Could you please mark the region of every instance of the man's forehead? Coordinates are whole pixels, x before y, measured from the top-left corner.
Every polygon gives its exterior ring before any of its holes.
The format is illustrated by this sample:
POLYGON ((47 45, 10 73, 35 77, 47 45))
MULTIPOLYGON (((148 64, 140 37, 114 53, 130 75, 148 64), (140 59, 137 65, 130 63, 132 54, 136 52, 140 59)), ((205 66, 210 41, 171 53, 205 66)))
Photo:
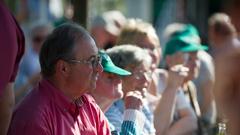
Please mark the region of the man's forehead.
POLYGON ((88 55, 89 57, 94 56, 98 54, 98 49, 93 39, 91 38, 86 38, 82 40, 80 40, 76 43, 77 45, 76 44, 76 48, 77 54, 78 52, 80 56, 83 55, 88 55))

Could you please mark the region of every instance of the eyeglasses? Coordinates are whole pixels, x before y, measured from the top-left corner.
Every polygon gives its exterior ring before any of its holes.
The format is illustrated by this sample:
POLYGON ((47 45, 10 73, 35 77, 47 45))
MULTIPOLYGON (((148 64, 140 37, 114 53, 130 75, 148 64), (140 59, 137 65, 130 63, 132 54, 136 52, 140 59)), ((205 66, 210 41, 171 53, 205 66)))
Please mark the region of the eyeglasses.
POLYGON ((133 72, 132 76, 133 75, 137 80, 139 80, 146 75, 147 79, 151 79, 152 77, 152 71, 140 71, 138 72, 133 72))
POLYGON ((93 68, 95 68, 99 65, 97 64, 101 64, 102 59, 101 56, 97 55, 98 56, 93 56, 91 57, 87 60, 79 60, 73 59, 65 60, 72 63, 87 64, 91 64, 93 68))

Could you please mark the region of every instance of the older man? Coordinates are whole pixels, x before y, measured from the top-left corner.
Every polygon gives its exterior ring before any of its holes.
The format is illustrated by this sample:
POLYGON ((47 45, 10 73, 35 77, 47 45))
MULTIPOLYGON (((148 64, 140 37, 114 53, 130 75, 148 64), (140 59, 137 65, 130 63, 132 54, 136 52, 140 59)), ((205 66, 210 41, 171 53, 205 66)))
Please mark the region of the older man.
POLYGON ((59 135, 110 135, 110 129, 104 115, 96 104, 94 100, 90 95, 86 94, 90 89, 95 89, 98 75, 103 70, 100 63, 100 58, 98 55, 98 50, 93 40, 87 32, 81 27, 75 24, 65 24, 55 29, 46 40, 43 45, 40 54, 40 59, 41 71, 43 78, 40 82, 37 87, 32 90, 30 94, 26 97, 16 109, 13 116, 8 134, 13 135, 19 134, 32 135, 44 134, 59 135))

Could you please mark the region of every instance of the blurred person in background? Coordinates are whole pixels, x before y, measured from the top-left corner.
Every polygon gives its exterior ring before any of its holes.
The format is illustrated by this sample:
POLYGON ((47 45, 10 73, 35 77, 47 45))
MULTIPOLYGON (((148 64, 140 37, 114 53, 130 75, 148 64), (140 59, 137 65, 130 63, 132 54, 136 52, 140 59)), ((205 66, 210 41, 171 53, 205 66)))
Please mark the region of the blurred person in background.
POLYGON ((71 23, 67 23, 56 28, 47 38, 44 42, 40 52, 40 60, 42 80, 35 87, 18 105, 14 111, 9 130, 8 131, 8 135, 24 134, 27 135, 41 135, 45 134, 64 135, 72 134, 77 135, 110 135, 111 133, 107 120, 103 113, 97 105, 93 97, 87 93, 91 90, 96 88, 96 83, 98 76, 102 71, 101 58, 98 54, 98 50, 94 41, 88 32, 82 27, 76 24, 71 23))
POLYGON ((158 98, 160 91, 162 91, 162 87, 160 85, 163 83, 159 83, 159 79, 164 79, 165 73, 165 71, 158 68, 161 57, 161 51, 159 39, 157 35, 155 30, 151 24, 143 21, 139 19, 129 19, 125 25, 124 25, 120 34, 117 41, 117 45, 126 44, 132 44, 140 47, 144 49, 147 49, 152 57, 152 62, 151 69, 153 73, 151 78, 152 78, 148 91, 151 95, 149 100, 153 100, 153 102, 157 102, 154 99, 158 98))
MULTIPOLYGON (((115 65, 131 72, 132 74, 129 76, 122 77, 122 82, 123 98, 113 103, 113 104, 108 110, 105 114, 110 122, 115 126, 117 131, 121 131, 121 124, 123 120, 125 105, 123 104, 127 104, 125 98, 126 97, 128 92, 134 91, 138 91, 140 92, 143 99, 145 99, 145 95, 147 87, 148 89, 150 79, 151 71, 150 69, 152 60, 151 57, 147 51, 140 48, 135 45, 128 44, 126 45, 116 46, 110 49, 105 50, 110 57, 115 65)), ((142 124, 144 124, 144 128, 140 129, 140 133, 146 135, 151 135, 155 134, 155 129, 153 123, 153 114, 150 109, 149 106, 148 102, 146 102, 146 100, 143 100, 143 105, 142 112, 143 112, 146 119, 142 124)))
MULTIPOLYGON (((183 91, 184 92, 185 98, 187 101, 191 106, 192 110, 194 110, 194 112, 188 112, 190 113, 194 113, 195 117, 197 116, 198 119, 195 118, 195 122, 191 125, 192 129, 187 132, 197 134, 202 134, 201 126, 199 122, 199 117, 201 117, 201 114, 197 99, 197 95, 195 86, 192 81, 194 79, 198 76, 199 70, 200 62, 197 56, 198 51, 201 50, 205 50, 208 48, 199 44, 194 41, 193 41, 192 37, 189 36, 188 33, 184 33, 186 34, 182 34, 176 35, 170 38, 165 47, 164 54, 164 56, 166 64, 166 68, 168 69, 174 66, 179 64, 184 66, 188 68, 189 70, 188 74, 184 79, 184 81, 179 89, 179 91, 183 91)), ((184 123, 186 124, 190 124, 189 121, 188 123, 184 123)), ((176 118, 177 118, 179 114, 178 113, 176 118)))
MULTIPOLYGON (((149 53, 152 57, 152 62, 151 67, 152 73, 150 81, 150 85, 147 89, 147 93, 152 93, 150 94, 146 94, 147 100, 149 106, 152 110, 151 111, 152 115, 154 115, 154 124, 157 134, 163 134, 167 129, 170 134, 168 127, 168 121, 171 115, 171 110, 174 106, 171 101, 175 99, 176 94, 172 94, 169 97, 169 92, 174 93, 177 89, 182 83, 184 78, 185 70, 181 72, 174 70, 167 72, 166 70, 158 68, 159 63, 161 58, 161 50, 159 40, 157 36, 156 32, 152 25, 148 23, 138 19, 129 19, 123 27, 122 31, 118 39, 117 44, 121 45, 122 44, 131 43, 142 48, 147 49, 149 53), (158 106, 154 113, 154 109, 158 104, 158 106), (159 96, 162 97, 159 102, 159 96)), ((179 110, 189 110, 188 107, 189 107, 184 98, 183 92, 182 94, 178 94, 179 110)), ((190 115, 185 115, 182 119, 186 118, 191 117, 191 112, 190 115)), ((177 69, 183 68, 185 67, 178 66, 177 69)), ((181 129, 176 129, 179 130, 181 129)))
POLYGON ((15 18, 5 4, 5 0, 0 0, 0 27, 1 25, 0 32, 0 60, 1 64, 0 79, 0 133, 1 135, 5 135, 7 132, 8 128, 11 118, 13 110, 14 104, 14 93, 13 89, 14 83, 17 73, 19 64, 24 52, 25 41, 23 32, 22 31, 18 23, 15 18))
MULTIPOLYGON (((102 58, 102 63, 103 69, 104 71, 99 75, 99 79, 97 80, 97 84, 96 89, 91 91, 91 93, 95 99, 97 104, 99 105, 103 112, 106 112, 111 105, 117 100, 123 98, 122 83, 121 78, 124 77, 131 75, 131 73, 121 68, 114 65, 110 58, 104 51, 100 51, 100 54, 102 58)), ((120 132, 119 132, 115 129, 114 125, 109 122, 111 130, 112 135, 140 135, 139 131, 143 128, 144 117, 142 111, 141 113, 142 105, 142 97, 140 92, 138 91, 134 91, 126 94, 125 99, 125 107, 123 119, 120 132)))
POLYGON ((213 51, 214 62, 215 64, 216 83, 214 86, 214 94, 216 98, 218 111, 219 111, 219 116, 221 120, 220 122, 227 122, 227 131, 232 135, 240 135, 240 130, 238 125, 240 124, 240 119, 239 115, 240 111, 239 107, 240 97, 240 72, 239 68, 240 52, 240 42, 238 38, 237 31, 234 25, 232 24, 231 19, 227 14, 223 13, 216 13, 209 18, 209 41, 213 51))
POLYGON ((231 23, 234 25, 237 32, 239 38, 240 30, 240 13, 239 15, 240 7, 240 1, 238 0, 228 0, 228 1, 224 3, 224 12, 226 12, 229 16, 231 19, 231 23))
POLYGON ((67 22, 71 22, 73 21, 74 11, 74 6, 70 3, 72 2, 66 2, 66 4, 64 6, 64 13, 62 17, 57 19, 53 22, 53 26, 56 27, 60 26, 60 25, 65 23, 67 22))
POLYGON ((97 45, 99 49, 107 49, 112 47, 116 44, 117 38, 119 35, 122 28, 126 21, 126 19, 124 15, 119 11, 115 10, 111 10, 113 11, 107 11, 100 15, 93 18, 90 28, 90 30, 89 30, 97 45))
POLYGON ((27 49, 26 53, 23 58, 22 63, 21 61, 19 72, 16 80, 15 89, 15 95, 16 103, 23 97, 27 94, 30 89, 37 84, 40 79, 40 71, 39 54, 43 43, 52 30, 53 29, 51 25, 45 22, 37 22, 32 26, 30 34, 31 43, 27 49))
MULTIPOLYGON (((214 67, 213 60, 211 56, 207 52, 203 50, 199 50, 197 54, 198 59, 200 60, 200 64, 199 73, 197 77, 193 81, 196 87, 197 93, 197 98, 201 113, 201 122, 202 120, 206 131, 207 132, 209 132, 209 134, 212 134, 214 126, 215 126, 217 114, 216 109, 215 100, 213 94, 213 87, 215 82, 214 67)), ((201 43, 201 38, 200 40, 199 34, 197 30, 193 25, 189 24, 175 23, 173 23, 168 25, 165 31, 165 37, 168 41, 171 37, 178 35, 184 34, 188 36, 195 42, 199 44, 201 43)))

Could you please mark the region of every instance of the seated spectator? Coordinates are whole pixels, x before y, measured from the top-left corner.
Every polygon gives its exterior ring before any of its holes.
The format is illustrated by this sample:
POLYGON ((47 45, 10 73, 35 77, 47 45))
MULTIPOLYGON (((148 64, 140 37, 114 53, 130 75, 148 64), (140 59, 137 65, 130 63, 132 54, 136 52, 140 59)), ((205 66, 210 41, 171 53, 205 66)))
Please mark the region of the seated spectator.
POLYGON ((98 54, 98 50, 93 39, 91 37, 86 30, 85 30, 80 26, 76 24, 63 24, 55 29, 47 38, 44 43, 40 52, 40 60, 42 79, 38 85, 22 100, 14 112, 8 133, 8 135, 24 134, 25 135, 41 135, 45 134, 60 135, 67 135, 71 134, 78 135, 110 135, 111 133, 108 123, 104 115, 93 99, 93 97, 86 93, 96 88, 96 83, 98 76, 102 71, 101 58, 98 54))
MULTIPOLYGON (((99 79, 97 81, 97 85, 96 89, 91 91, 91 95, 95 98, 96 102, 105 113, 109 107, 113 104, 113 102, 123 97, 122 84, 121 77, 123 77, 131 75, 131 73, 114 65, 110 58, 105 52, 101 51, 100 53, 102 57, 102 64, 104 71, 99 75, 99 79)), ((133 91, 126 94, 125 99, 125 107, 123 119, 123 122, 121 126, 121 130, 120 133, 116 131, 115 127, 110 123, 109 122, 112 134, 113 135, 117 134, 124 135, 140 135, 139 131, 143 128, 144 117, 141 111, 142 107, 142 98, 141 93, 137 91, 133 91)))
POLYGON ((52 30, 52 26, 50 24, 43 22, 38 22, 32 26, 31 35, 31 43, 26 53, 23 58, 22 63, 21 61, 20 67, 15 86, 15 95, 16 103, 26 95, 32 87, 36 85, 40 79, 40 69, 39 56, 40 50, 44 41, 49 34, 50 34, 52 30))
MULTIPOLYGON (((116 46, 106 51, 109 56, 110 56, 112 60, 115 65, 131 72, 133 74, 129 76, 122 77, 122 88, 124 94, 122 99, 119 100, 113 103, 113 104, 105 114, 110 122, 115 126, 117 131, 121 131, 121 125, 123 121, 124 112, 125 108, 124 104, 128 104, 126 102, 126 97, 128 92, 135 91, 139 91, 143 97, 145 97, 146 89, 148 88, 151 74, 151 69, 150 71, 151 63, 151 57, 148 52, 136 46, 130 45, 123 45, 119 46, 116 46)), ((139 129, 142 131, 139 133, 146 135, 150 135, 155 134, 155 129, 153 123, 153 115, 150 109, 149 108, 148 102, 144 102, 147 100, 144 100, 143 104, 143 108, 142 110, 146 118, 143 129, 139 129)))
MULTIPOLYGON (((182 72, 170 71, 172 73, 168 73, 166 70, 158 68, 158 67, 160 60, 161 50, 159 40, 157 36, 156 32, 152 25, 148 23, 141 20, 134 19, 130 19, 123 27, 123 28, 117 42, 119 45, 124 44, 131 43, 142 48, 143 48, 147 49, 152 58, 151 68, 152 72, 150 85, 147 90, 147 102, 149 103, 151 111, 149 113, 154 116, 155 127, 157 132, 155 133, 159 134, 166 126, 163 118, 170 118, 165 115, 170 114, 171 114, 168 108, 175 107, 171 102, 168 102, 171 97, 169 97, 162 92, 166 89, 169 89, 165 91, 173 90, 172 89, 176 90, 178 86, 180 86, 182 81, 183 81, 184 76, 181 76, 182 72), (154 114, 153 113, 154 109, 158 103, 161 107, 160 111, 158 106, 158 108, 154 114), (161 96, 163 100, 159 103, 159 96, 161 96), (162 95, 163 93, 164 97, 163 99, 162 95), (166 103, 165 99, 167 99, 166 103)), ((183 93, 177 94, 178 98, 177 99, 179 103, 179 109, 188 110, 188 105, 185 101, 183 93)), ((177 67, 180 68, 184 68, 182 67, 177 67)), ((183 71, 184 73, 187 71, 183 71)), ((184 116, 188 117, 188 115, 184 116)), ((176 98, 171 98, 174 99, 176 98)))
POLYGON ((95 41, 99 49, 107 49, 112 47, 116 44, 117 38, 119 35, 122 28, 126 21, 126 20, 125 16, 119 11, 114 10, 105 12, 101 15, 97 16, 94 18, 93 18, 90 30, 91 34, 95 41))
MULTIPOLYGON (((213 94, 213 87, 215 82, 214 69, 213 60, 211 56, 205 51, 203 50, 199 50, 197 55, 200 61, 199 74, 193 81, 196 87, 198 103, 200 108, 201 114, 200 118, 203 123, 203 125, 205 128, 206 132, 209 132, 209 134, 213 134, 214 133, 210 133, 214 131, 213 129, 215 126, 217 113, 216 115, 216 109, 215 100, 213 94)), ((190 36, 192 40, 199 44, 200 44, 201 41, 197 29, 192 25, 190 24, 174 23, 168 25, 165 31, 165 35, 167 40, 174 36, 184 34, 190 36)))
MULTIPOLYGON (((149 52, 152 57, 152 67, 151 67, 153 71, 151 84, 148 92, 152 95, 149 100, 153 100, 153 98, 156 99, 159 95, 160 91, 162 91, 162 87, 160 86, 159 79, 165 79, 165 74, 167 73, 163 70, 158 68, 161 57, 161 51, 159 39, 157 35, 155 30, 151 24, 138 19, 129 19, 125 25, 124 25, 120 34, 117 41, 117 45, 126 44, 133 44, 142 48, 149 50, 149 52)), ((154 101, 149 101, 152 102, 156 102, 156 100, 154 101)))
MULTIPOLYGON (((182 92, 186 93, 185 98, 191 106, 192 107, 187 107, 184 112, 185 113, 179 113, 177 110, 175 113, 175 119, 173 122, 173 113, 172 116, 168 118, 168 122, 167 126, 171 126, 168 128, 161 128, 166 130, 161 132, 171 134, 187 134, 197 132, 197 133, 201 132, 200 128, 197 128, 198 126, 197 116, 201 113, 198 106, 197 101, 196 90, 193 83, 190 81, 192 80, 197 76, 198 70, 198 66, 199 61, 197 57, 197 54, 198 50, 204 50, 208 48, 198 44, 195 42, 189 42, 193 39, 185 35, 177 35, 179 36, 172 37, 167 43, 165 47, 164 54, 164 58, 166 62, 166 69, 170 69, 175 66, 180 64, 186 66, 189 70, 188 74, 184 79, 184 81, 179 89, 180 92, 182 92), (187 114, 188 114, 188 117, 184 117, 187 119, 178 119, 187 114), (180 129, 184 129, 185 130, 180 130, 180 129), (195 110, 195 115, 194 113, 195 110)), ((171 100, 172 104, 174 101, 171 100)), ((164 95, 161 97, 164 98, 164 95)), ((176 89, 175 92, 176 94, 176 89)))

